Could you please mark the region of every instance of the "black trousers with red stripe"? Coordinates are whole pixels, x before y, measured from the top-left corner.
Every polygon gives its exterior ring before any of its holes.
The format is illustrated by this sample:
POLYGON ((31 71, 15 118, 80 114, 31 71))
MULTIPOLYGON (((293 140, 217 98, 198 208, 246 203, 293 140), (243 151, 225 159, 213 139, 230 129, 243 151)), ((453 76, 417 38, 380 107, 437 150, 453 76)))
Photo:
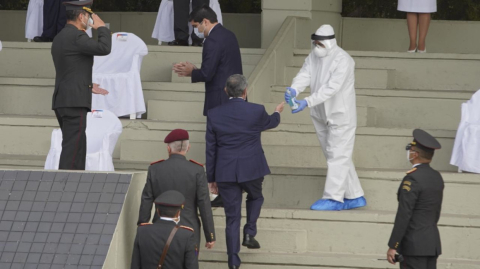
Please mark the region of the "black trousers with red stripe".
POLYGON ((438 256, 405 256, 404 254, 404 261, 400 263, 400 269, 436 269, 437 267, 437 262, 438 256))
POLYGON ((59 168, 61 170, 85 170, 86 154, 87 149, 86 132, 86 117, 88 112, 88 108, 76 107, 70 107, 66 108, 58 108, 54 110, 61 129, 63 137, 59 168))

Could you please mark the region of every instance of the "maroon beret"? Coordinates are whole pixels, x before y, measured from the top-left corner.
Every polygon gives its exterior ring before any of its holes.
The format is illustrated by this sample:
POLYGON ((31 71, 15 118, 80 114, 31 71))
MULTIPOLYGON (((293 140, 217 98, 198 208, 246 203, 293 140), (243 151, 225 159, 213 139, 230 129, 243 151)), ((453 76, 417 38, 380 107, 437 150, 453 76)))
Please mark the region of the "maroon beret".
POLYGON ((182 129, 176 129, 172 131, 165 137, 164 142, 165 143, 171 143, 177 141, 189 140, 189 135, 187 131, 182 129))

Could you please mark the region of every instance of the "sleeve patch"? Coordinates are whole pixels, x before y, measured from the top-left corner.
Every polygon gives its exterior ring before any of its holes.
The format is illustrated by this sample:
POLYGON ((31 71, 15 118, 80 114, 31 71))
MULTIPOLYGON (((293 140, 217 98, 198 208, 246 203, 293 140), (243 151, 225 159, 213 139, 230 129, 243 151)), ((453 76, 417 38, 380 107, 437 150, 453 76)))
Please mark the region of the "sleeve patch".
POLYGON ((165 159, 160 160, 155 162, 153 162, 149 165, 151 165, 165 161, 165 159))
POLYGON ((180 228, 188 230, 192 232, 194 232, 194 229, 190 227, 186 226, 180 226, 180 228))
POLYGON ((408 191, 408 192, 412 189, 408 186, 405 185, 401 188, 408 191))
POLYGON ((194 160, 190 159, 190 163, 191 162, 198 165, 203 167, 204 165, 194 160))
POLYGON ((404 181, 403 184, 406 185, 411 186, 412 183, 409 181, 404 181))

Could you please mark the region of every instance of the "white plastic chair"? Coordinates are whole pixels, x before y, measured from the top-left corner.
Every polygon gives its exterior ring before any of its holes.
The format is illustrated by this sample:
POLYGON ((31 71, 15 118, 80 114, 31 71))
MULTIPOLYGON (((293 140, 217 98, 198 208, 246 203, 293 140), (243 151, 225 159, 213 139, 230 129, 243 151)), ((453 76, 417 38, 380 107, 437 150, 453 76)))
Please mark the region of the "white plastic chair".
POLYGON ((25 36, 29 42, 36 36, 41 36, 43 32, 43 12, 44 0, 30 0, 28 5, 26 21, 25 28, 25 36))
POLYGON ((148 54, 148 49, 145 43, 137 36, 131 33, 120 32, 112 34, 112 50, 110 54, 106 56, 95 56, 93 70, 93 82, 99 84, 101 88, 108 90, 109 94, 105 96, 99 95, 93 95, 92 102, 92 109, 104 109, 112 112, 119 117, 129 115, 131 119, 140 118, 142 114, 146 112, 145 104, 141 81, 140 71, 143 57, 148 54), (126 41, 121 41, 119 38, 126 35, 126 41))
POLYGON ((476 173, 480 173, 480 90, 474 94, 470 100, 462 104, 461 121, 456 136, 450 164, 458 166, 460 172, 464 171, 476 173))
MULTIPOLYGON (((102 118, 94 118, 91 112, 87 114, 87 131, 86 129, 87 143, 86 170, 91 171, 114 171, 113 159, 112 155, 119 137, 123 130, 121 122, 116 115, 109 111, 104 110, 102 114, 102 118)), ((49 170, 58 170, 61 151, 62 151, 62 133, 60 129, 56 129, 52 131, 51 143, 51 147, 47 157, 44 169, 49 170)))
MULTIPOLYGON (((169 42, 175 40, 174 27, 174 19, 173 0, 162 0, 158 12, 156 21, 152 35, 152 38, 159 40, 158 44, 160 45, 164 42, 169 42)), ((218 0, 210 0, 209 6, 214 10, 217 16, 217 19, 220 24, 223 24, 223 19, 220 6, 218 0)), ((191 33, 193 29, 189 22, 189 32, 191 33)), ((191 38, 189 38, 189 44, 193 44, 191 38)), ((190 13, 192 10, 192 6, 190 2, 190 13)))

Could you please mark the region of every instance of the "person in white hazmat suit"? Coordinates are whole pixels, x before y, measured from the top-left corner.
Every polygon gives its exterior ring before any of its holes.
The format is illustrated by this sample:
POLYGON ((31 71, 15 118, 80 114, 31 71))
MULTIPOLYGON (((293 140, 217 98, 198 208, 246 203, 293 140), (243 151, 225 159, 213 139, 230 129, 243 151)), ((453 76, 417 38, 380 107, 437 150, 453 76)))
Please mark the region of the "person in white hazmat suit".
POLYGON ((352 160, 357 121, 356 108, 356 98, 354 85, 355 79, 354 69, 355 63, 348 53, 339 47, 337 45, 333 28, 329 25, 322 25, 312 36, 312 51, 306 59, 302 68, 293 81, 291 87, 286 89, 285 98, 286 102, 290 103, 291 98, 296 97, 309 85, 311 89, 311 95, 303 100, 295 100, 299 107, 291 113, 298 113, 308 106, 324 154, 327 160, 328 169, 323 198, 317 201, 311 206, 311 210, 340 210, 351 209, 365 206, 366 202, 363 191, 352 160))

